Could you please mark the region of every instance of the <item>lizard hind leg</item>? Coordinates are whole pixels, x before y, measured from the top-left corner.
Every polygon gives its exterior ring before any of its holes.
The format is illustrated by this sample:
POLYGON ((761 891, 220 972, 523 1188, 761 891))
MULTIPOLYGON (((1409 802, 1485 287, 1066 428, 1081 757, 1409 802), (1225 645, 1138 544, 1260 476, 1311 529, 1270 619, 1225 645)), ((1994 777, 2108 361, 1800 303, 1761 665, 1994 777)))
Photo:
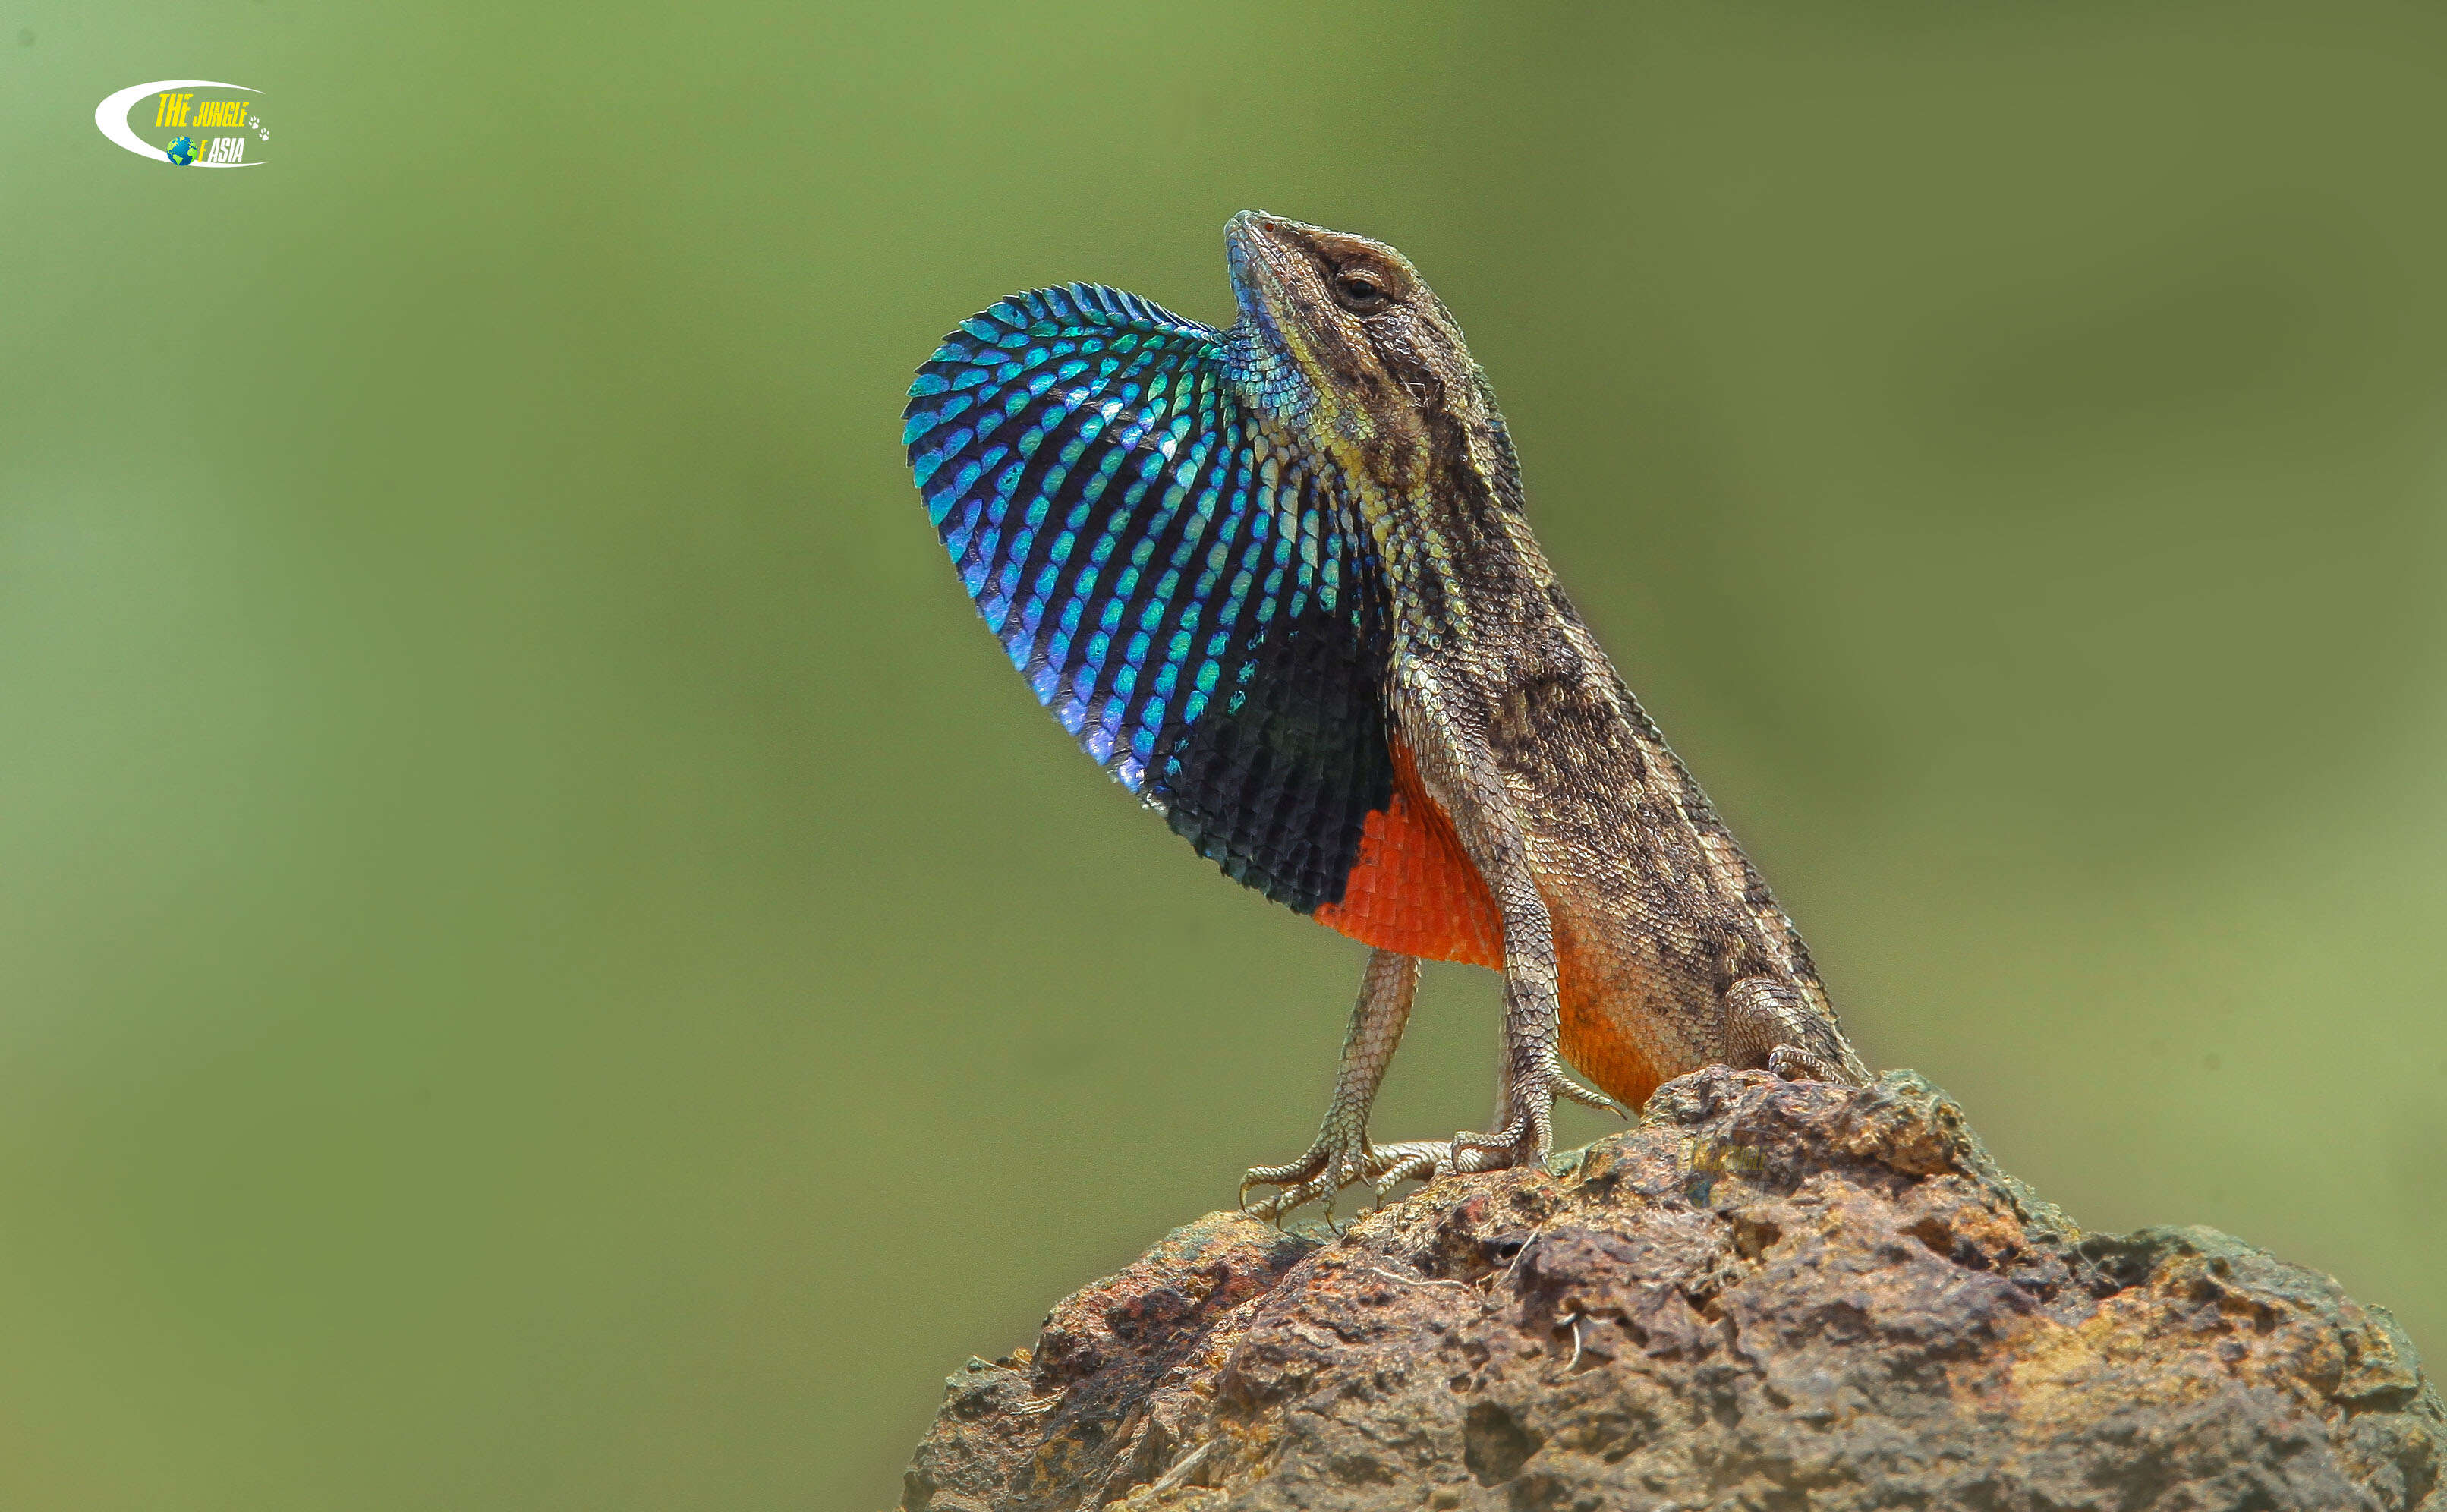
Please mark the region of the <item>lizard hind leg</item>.
POLYGON ((1833 1020, 1812 1010, 1794 987, 1768 976, 1753 975, 1735 982, 1725 995, 1727 1058, 1739 1067, 1762 1067, 1787 1080, 1810 1080, 1863 1087, 1869 1079, 1867 1069, 1833 1020))
POLYGON ((1411 1012, 1420 968, 1417 958, 1379 947, 1372 952, 1341 1053, 1334 1097, 1315 1142, 1299 1159, 1284 1165, 1250 1168, 1241 1182, 1242 1209, 1275 1220, 1309 1200, 1331 1200, 1341 1189, 1366 1181, 1380 1194, 1402 1180, 1428 1180, 1451 1168, 1450 1147, 1433 1142, 1375 1146, 1366 1138, 1369 1110, 1411 1012), (1251 1188, 1270 1185, 1280 1190, 1253 1205, 1247 1200, 1251 1188))

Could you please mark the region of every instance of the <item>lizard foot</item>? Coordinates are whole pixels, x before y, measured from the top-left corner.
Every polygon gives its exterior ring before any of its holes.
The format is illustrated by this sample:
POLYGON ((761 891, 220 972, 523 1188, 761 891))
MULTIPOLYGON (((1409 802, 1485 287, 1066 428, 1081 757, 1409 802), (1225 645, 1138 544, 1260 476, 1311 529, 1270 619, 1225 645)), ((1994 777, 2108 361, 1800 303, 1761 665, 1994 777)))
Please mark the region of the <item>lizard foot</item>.
POLYGON ((1768 1068, 1779 1078, 1789 1081, 1845 1082, 1845 1078, 1838 1075, 1820 1056, 1798 1047, 1787 1045, 1775 1047, 1768 1055, 1768 1068))
POLYGON ((1278 1221, 1291 1211, 1312 1200, 1325 1200, 1330 1216, 1334 1197, 1344 1188, 1363 1182, 1372 1184, 1379 1200, 1395 1184, 1406 1180, 1428 1181, 1452 1170, 1451 1145, 1442 1142, 1407 1142, 1383 1145, 1371 1144, 1363 1137, 1347 1141, 1322 1138, 1298 1161, 1281 1166, 1249 1168, 1241 1184, 1241 1208, 1254 1216, 1278 1221), (1250 1189, 1259 1186, 1274 1186, 1281 1189, 1253 1205, 1249 1200, 1250 1189))
POLYGON ((1582 1086, 1565 1073, 1559 1061, 1549 1054, 1544 1064, 1508 1089, 1504 1106, 1513 1112, 1495 1133, 1457 1133, 1451 1143, 1451 1168, 1462 1171, 1483 1171, 1534 1163, 1543 1161, 1552 1146, 1551 1106, 1558 1096, 1628 1119, 1631 1113, 1614 1099, 1582 1086))
POLYGON ((1809 1008, 1798 992, 1788 983, 1754 975, 1736 982, 1726 992, 1727 1025, 1734 1065, 1762 1065, 1781 1078, 1863 1087, 1871 1078, 1831 1019, 1809 1008))

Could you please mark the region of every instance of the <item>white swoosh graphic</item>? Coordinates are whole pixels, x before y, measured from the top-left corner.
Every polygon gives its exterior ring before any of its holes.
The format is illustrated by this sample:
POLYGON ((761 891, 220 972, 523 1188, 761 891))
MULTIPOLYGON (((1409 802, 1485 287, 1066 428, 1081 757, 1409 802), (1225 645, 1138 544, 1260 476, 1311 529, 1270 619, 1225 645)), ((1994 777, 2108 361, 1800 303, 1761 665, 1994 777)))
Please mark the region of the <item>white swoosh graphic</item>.
MULTIPOLYGON (((128 110, 143 96, 192 87, 208 87, 261 93, 249 86, 201 80, 168 80, 138 85, 116 92, 106 98, 96 107, 95 120, 98 128, 112 142, 136 154, 167 163, 167 152, 150 145, 135 135, 125 120, 128 110)), ((233 163, 197 163, 192 166, 219 167, 262 165, 260 161, 233 163)))

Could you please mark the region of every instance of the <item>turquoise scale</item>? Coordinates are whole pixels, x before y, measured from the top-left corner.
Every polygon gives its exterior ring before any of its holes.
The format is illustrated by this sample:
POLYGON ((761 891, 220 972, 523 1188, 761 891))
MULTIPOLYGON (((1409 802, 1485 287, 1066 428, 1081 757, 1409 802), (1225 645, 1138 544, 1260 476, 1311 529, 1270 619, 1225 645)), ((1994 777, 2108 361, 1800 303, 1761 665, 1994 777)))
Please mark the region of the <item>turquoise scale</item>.
POLYGON ((918 373, 904 415, 904 440, 917 484, 963 586, 1036 698, 1089 754, 1230 875, 1305 913, 1341 898, 1368 812, 1390 803, 1393 777, 1383 717, 1384 639, 1375 568, 1330 478, 1266 441, 1261 411, 1289 370, 1279 356, 1247 353, 1245 328, 1227 334, 1109 287, 1076 284, 1012 295, 961 324, 918 373))

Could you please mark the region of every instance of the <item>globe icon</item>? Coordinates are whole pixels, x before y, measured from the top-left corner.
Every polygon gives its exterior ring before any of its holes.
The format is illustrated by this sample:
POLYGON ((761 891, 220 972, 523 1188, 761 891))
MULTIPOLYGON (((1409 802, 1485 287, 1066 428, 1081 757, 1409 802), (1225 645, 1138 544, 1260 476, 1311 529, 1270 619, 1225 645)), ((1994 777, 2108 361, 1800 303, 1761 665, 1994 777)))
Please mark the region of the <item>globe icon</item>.
POLYGON ((165 150, 169 161, 175 165, 183 166, 191 164, 195 160, 197 152, 196 143, 192 139, 182 136, 173 141, 165 150))

